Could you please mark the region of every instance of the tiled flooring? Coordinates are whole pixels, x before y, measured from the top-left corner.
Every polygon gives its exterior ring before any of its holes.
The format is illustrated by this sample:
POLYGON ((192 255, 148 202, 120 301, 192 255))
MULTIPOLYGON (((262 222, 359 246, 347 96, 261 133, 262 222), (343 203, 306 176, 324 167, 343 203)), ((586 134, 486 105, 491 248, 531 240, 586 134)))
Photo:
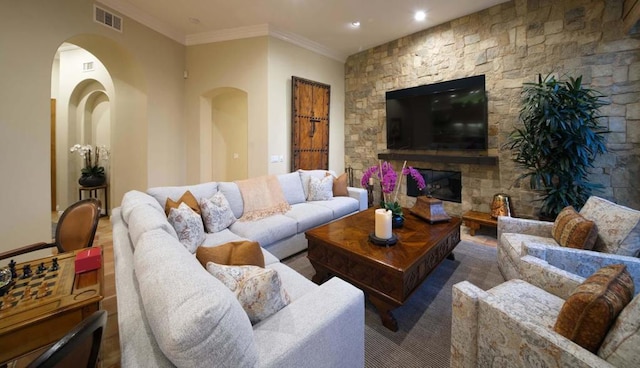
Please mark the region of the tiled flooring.
MULTIPOLYGON (((102 308, 108 311, 108 319, 106 333, 103 341, 102 354, 102 367, 107 368, 120 367, 120 356, 119 341, 117 321, 117 308, 115 288, 115 280, 113 250, 113 241, 111 224, 109 218, 101 217, 96 237, 96 245, 103 247, 104 267, 104 279, 105 283, 104 292, 104 297, 102 308)), ((483 227, 477 231, 475 236, 469 235, 468 229, 463 226, 461 230, 461 236, 462 240, 467 240, 486 245, 495 247, 497 243, 496 236, 496 230, 483 227)))

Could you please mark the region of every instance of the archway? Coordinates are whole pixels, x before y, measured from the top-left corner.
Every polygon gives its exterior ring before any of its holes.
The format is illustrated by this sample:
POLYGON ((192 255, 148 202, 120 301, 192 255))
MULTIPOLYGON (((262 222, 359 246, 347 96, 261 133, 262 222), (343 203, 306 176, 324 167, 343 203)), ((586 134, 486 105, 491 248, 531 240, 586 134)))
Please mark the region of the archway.
POLYGON ((232 87, 225 87, 212 90, 202 95, 200 102, 201 106, 200 110, 201 118, 200 130, 201 158, 200 176, 202 180, 221 181, 229 181, 248 178, 248 96, 247 92, 232 87))

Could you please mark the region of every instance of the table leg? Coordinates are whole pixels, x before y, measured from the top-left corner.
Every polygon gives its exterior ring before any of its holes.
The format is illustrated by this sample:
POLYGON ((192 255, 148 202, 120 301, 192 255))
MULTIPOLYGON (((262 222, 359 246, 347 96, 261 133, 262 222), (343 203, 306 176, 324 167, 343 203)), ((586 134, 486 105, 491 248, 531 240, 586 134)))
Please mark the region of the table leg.
POLYGON ((471 236, 475 236, 475 232, 480 228, 480 224, 474 221, 467 221, 469 220, 465 221, 465 225, 469 228, 469 232, 471 236))
POLYGON ((330 274, 328 270, 315 262, 311 260, 310 261, 316 272, 314 276, 312 277, 312 281, 317 284, 321 284, 329 278, 330 274))
POLYGON ((392 311, 395 307, 372 295, 368 295, 370 302, 374 305, 380 316, 383 325, 390 330, 395 332, 398 330, 398 326, 397 321, 393 315, 392 311))

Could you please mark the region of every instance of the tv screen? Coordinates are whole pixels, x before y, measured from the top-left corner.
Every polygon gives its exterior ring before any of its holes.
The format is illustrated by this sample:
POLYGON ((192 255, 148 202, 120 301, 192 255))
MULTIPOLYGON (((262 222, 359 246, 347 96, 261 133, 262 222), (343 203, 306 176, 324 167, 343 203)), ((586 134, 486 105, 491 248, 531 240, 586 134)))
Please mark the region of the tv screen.
POLYGON ((487 102, 485 90, 485 75, 471 77, 387 92, 386 94, 387 148, 392 149, 407 150, 487 150, 487 102))

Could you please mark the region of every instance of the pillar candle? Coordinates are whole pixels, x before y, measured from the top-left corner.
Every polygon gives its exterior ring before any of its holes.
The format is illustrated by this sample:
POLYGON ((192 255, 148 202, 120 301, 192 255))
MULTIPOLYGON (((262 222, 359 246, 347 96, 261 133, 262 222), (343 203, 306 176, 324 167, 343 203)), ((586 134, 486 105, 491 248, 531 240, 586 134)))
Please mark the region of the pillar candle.
POLYGON ((369 180, 369 185, 372 186, 374 181, 372 177, 370 177, 369 180))
POLYGON ((392 217, 392 213, 390 210, 382 209, 376 209, 375 214, 375 237, 383 239, 387 239, 391 238, 392 234, 392 226, 391 221, 392 217))

